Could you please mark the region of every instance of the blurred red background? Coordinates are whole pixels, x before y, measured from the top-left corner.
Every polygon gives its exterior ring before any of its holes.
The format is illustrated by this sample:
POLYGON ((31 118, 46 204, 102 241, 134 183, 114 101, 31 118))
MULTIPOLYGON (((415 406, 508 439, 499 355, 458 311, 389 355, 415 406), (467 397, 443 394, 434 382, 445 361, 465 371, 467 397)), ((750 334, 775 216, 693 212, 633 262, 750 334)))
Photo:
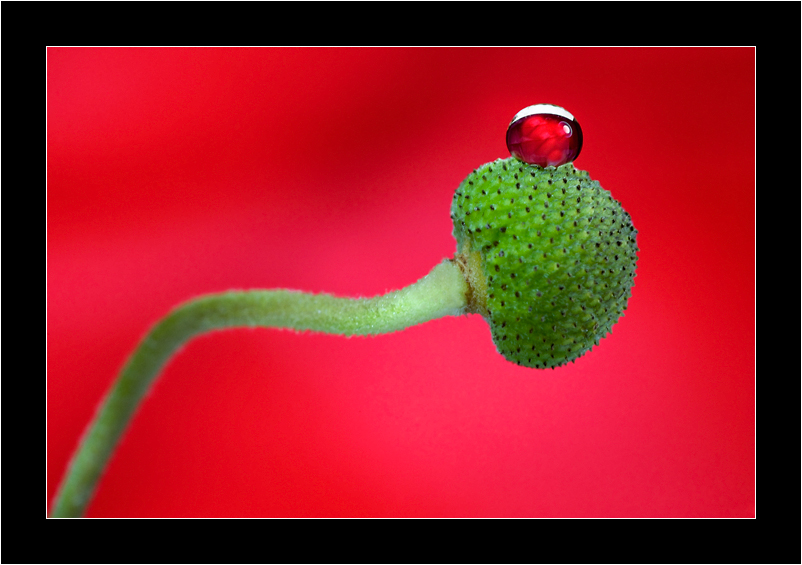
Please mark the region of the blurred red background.
POLYGON ((265 329, 222 331, 195 339, 173 359, 142 406, 114 456, 88 512, 88 516, 752 517, 755 511, 755 52, 751 48, 547 49, 191 49, 48 49, 47 334, 47 502, 49 506, 78 439, 129 353, 151 325, 175 305, 200 294, 235 289, 282 287, 349 296, 370 296, 411 284, 456 250, 448 211, 454 189, 475 166, 506 155, 505 130, 513 115, 527 105, 546 101, 566 107, 582 124, 586 144, 575 165, 590 172, 632 214, 641 250, 636 285, 626 315, 594 351, 561 369, 542 371, 517 367, 496 354, 486 323, 478 316, 441 319, 391 335, 352 339, 265 329))

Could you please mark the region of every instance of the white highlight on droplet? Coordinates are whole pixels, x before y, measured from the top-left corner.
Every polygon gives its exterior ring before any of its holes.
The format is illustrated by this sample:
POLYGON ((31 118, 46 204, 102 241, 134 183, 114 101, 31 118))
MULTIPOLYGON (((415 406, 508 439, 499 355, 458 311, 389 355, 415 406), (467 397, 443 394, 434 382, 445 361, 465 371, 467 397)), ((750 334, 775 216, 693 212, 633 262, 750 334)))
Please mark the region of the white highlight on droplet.
POLYGON ((555 105, 547 104, 535 104, 527 107, 518 112, 513 118, 510 123, 511 124, 523 118, 536 114, 550 114, 563 117, 573 121, 575 120, 574 116, 569 112, 563 108, 555 105))

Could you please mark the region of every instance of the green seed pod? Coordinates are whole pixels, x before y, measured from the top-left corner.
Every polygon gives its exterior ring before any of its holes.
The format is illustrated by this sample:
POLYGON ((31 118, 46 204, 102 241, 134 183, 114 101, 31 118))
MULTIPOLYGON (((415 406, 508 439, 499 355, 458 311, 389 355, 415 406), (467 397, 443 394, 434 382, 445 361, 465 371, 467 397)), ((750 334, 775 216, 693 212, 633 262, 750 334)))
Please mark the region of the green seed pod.
POLYGON ((508 360, 526 367, 553 368, 575 360, 599 343, 623 314, 634 283, 638 250, 635 229, 629 215, 616 200, 584 171, 578 170, 570 163, 557 167, 530 165, 512 157, 485 164, 471 173, 456 190, 451 209, 458 259, 471 288, 469 311, 482 314, 488 322, 498 351, 508 360))

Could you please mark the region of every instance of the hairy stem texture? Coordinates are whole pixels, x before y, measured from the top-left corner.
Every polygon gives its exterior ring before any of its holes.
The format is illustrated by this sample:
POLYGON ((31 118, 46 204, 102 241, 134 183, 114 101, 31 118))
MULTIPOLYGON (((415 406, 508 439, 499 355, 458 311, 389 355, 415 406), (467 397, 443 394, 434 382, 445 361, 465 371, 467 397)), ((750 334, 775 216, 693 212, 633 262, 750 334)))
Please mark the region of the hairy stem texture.
POLYGON ((444 316, 465 313, 468 287, 459 267, 453 261, 445 260, 436 266, 426 277, 403 289, 372 298, 345 298, 286 290, 235 291, 199 297, 176 308, 152 328, 132 355, 98 410, 67 470, 65 478, 57 494, 51 517, 74 517, 83 515, 115 447, 145 394, 169 358, 192 337, 214 330, 237 327, 266 327, 306 330, 345 335, 372 335, 391 332, 444 316))

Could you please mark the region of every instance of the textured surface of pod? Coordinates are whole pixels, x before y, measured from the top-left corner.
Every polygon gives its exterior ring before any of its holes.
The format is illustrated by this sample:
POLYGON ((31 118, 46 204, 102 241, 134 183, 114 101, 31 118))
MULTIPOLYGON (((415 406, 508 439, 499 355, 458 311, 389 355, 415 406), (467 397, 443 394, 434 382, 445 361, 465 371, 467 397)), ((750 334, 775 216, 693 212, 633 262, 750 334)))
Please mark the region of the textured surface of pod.
POLYGON ((637 259, 637 233, 630 216, 615 199, 584 171, 577 169, 570 163, 557 167, 539 167, 511 157, 482 165, 461 183, 453 198, 451 212, 459 256, 473 271, 474 284, 473 311, 480 313, 489 321, 494 343, 504 357, 520 365, 537 368, 554 368, 582 356, 607 335, 626 309, 634 283, 637 259))

